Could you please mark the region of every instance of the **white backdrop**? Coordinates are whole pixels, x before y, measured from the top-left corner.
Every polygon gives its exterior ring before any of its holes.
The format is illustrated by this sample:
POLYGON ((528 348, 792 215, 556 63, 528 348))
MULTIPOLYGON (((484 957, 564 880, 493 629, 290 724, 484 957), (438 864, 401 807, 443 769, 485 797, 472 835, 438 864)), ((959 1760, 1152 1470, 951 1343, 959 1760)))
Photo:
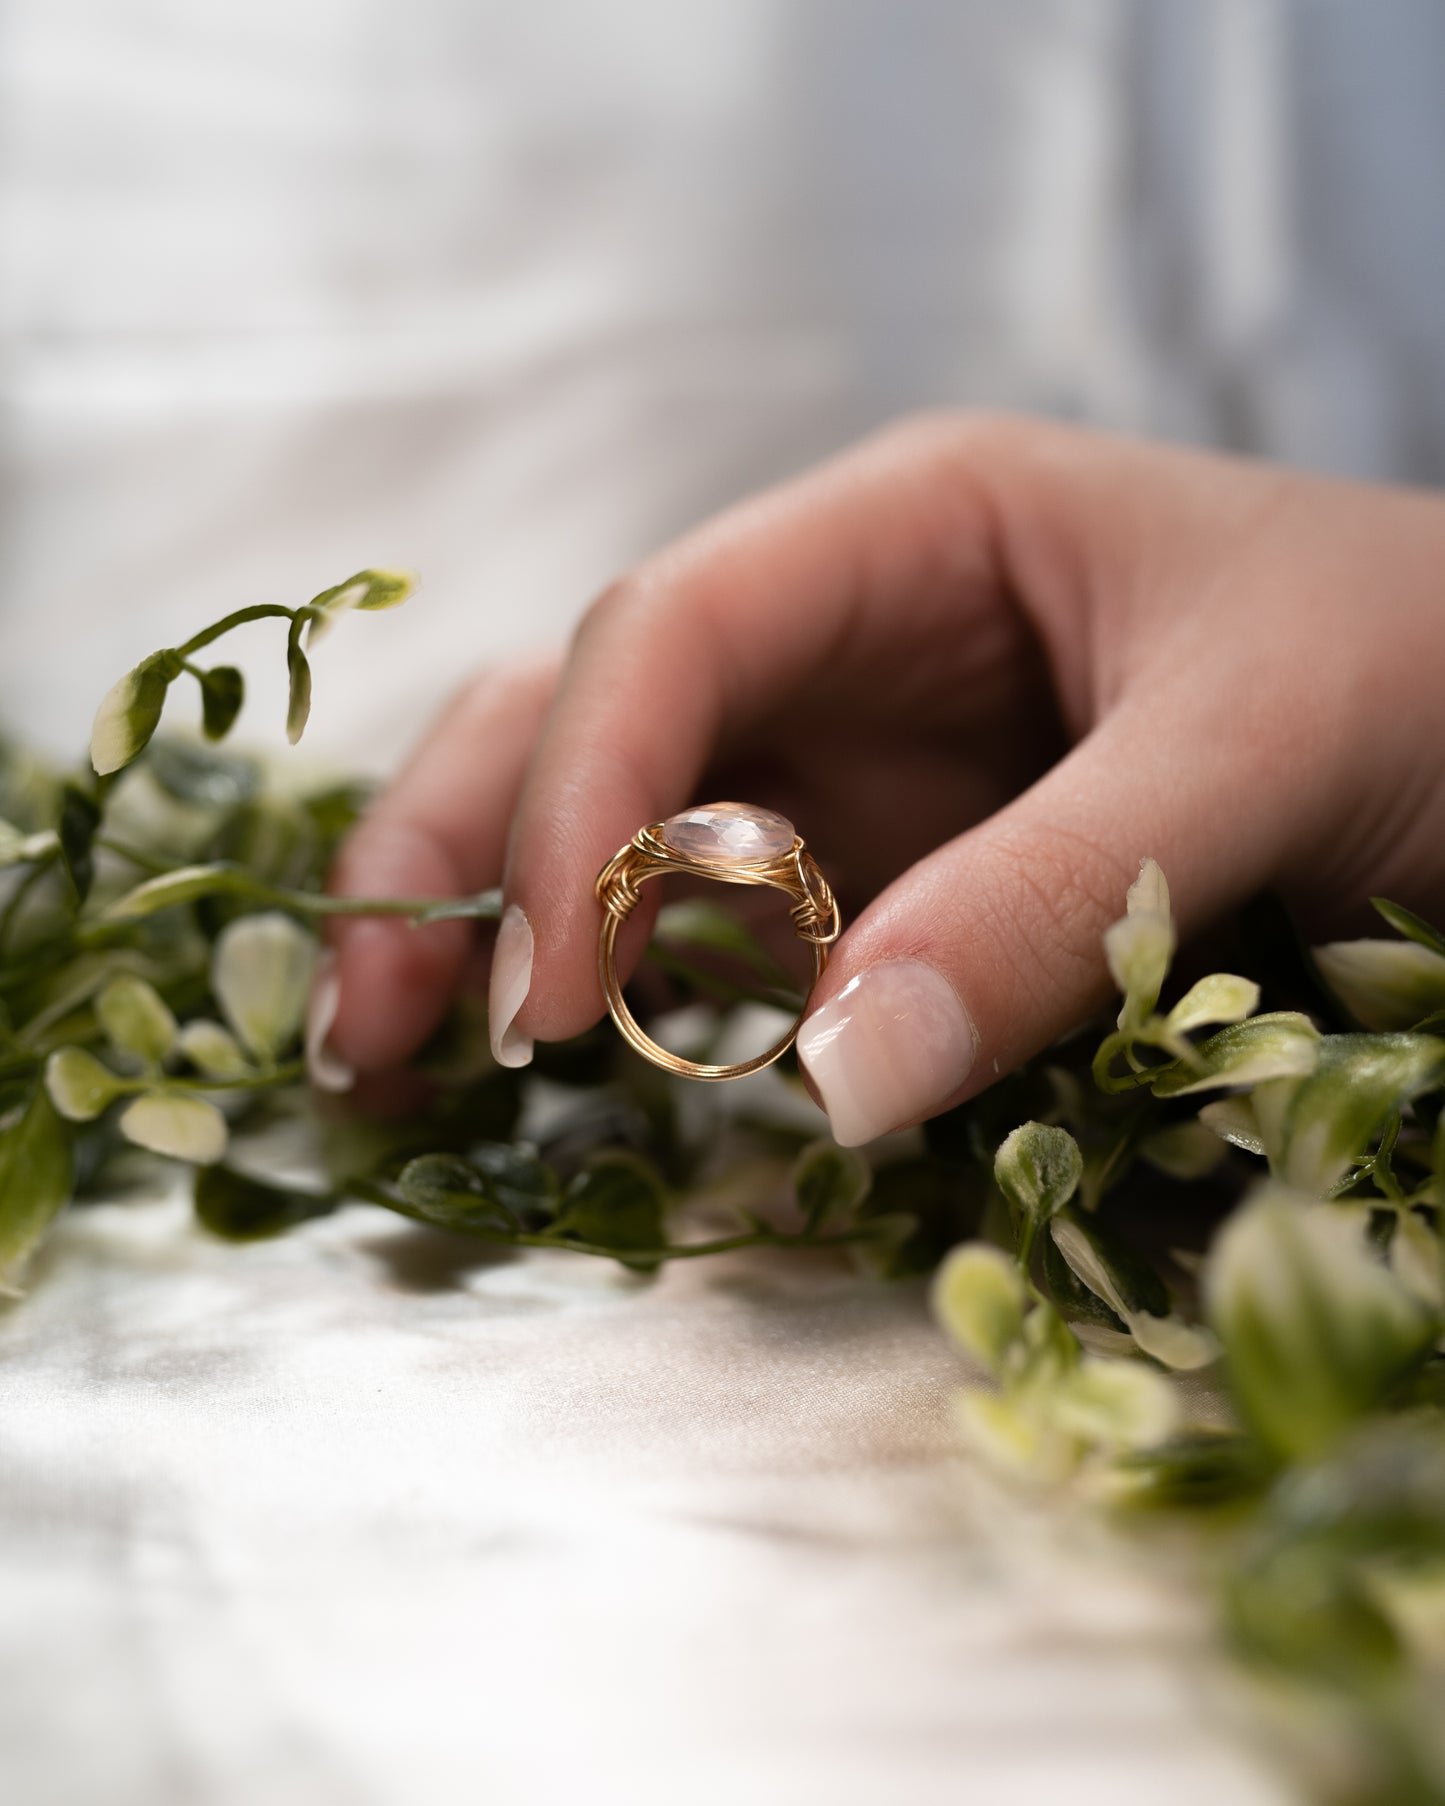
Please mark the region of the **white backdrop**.
MULTIPOLYGON (((695 518, 910 406, 1024 405, 1393 477, 1445 475, 1444 14, 1424 0, 1309 6, 1289 0, 860 0, 541 0, 8 0, 0 110, 0 362, 6 417, 0 599, 0 717, 62 755, 79 749, 98 693, 138 656, 244 601, 303 597, 366 562, 417 565, 427 587, 406 611, 347 624, 320 656, 311 756, 387 770, 468 666, 554 638, 616 570, 695 518)), ((578 1261, 457 1266, 454 1249, 360 1209, 273 1247, 219 1249, 164 1200, 76 1213, 0 1335, 0 1792, 21 1806, 549 1800, 855 1802, 1280 1799, 1228 1740, 1198 1679, 1201 1627, 1164 1586, 994 1493, 955 1456, 945 1399, 954 1371, 914 1290, 880 1291, 838 1269, 764 1262, 667 1274, 649 1290, 578 1261)), ((265 645, 256 709, 280 723, 279 651, 265 645)))

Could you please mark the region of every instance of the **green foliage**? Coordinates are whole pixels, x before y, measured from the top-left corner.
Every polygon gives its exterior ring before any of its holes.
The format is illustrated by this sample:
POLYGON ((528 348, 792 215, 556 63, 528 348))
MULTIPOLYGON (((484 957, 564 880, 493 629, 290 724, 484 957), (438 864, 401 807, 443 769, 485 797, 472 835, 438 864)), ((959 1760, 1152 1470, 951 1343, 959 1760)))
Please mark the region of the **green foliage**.
MULTIPOLYGON (((1210 972, 1164 1001, 1177 940, 1164 873, 1147 859, 1103 945, 1123 1003, 1096 1047, 1078 1035, 926 1128, 921 1146, 884 1164, 798 1130, 796 1108, 729 1126, 727 1170, 707 1110, 604 1033, 540 1051, 532 1073, 496 1069, 465 1000, 418 1061, 432 1089, 412 1119, 384 1123, 316 1114, 303 1086, 302 1021, 326 917, 389 913, 413 924, 497 919, 498 893, 461 898, 336 899, 324 891, 330 860, 366 800, 354 784, 309 793, 273 784, 262 761, 219 751, 246 699, 239 670, 196 657, 235 628, 284 620, 290 739, 306 726, 317 640, 348 612, 394 607, 413 587, 406 572, 360 571, 299 607, 259 603, 142 660, 103 698, 92 733, 92 772, 65 776, 0 746, 0 1290, 17 1291, 30 1255, 72 1194, 77 1160, 102 1189, 114 1154, 142 1150, 191 1165, 198 1222, 232 1241, 283 1233, 354 1200, 496 1247, 605 1257, 643 1275, 668 1262, 758 1247, 843 1253, 879 1276, 930 1272, 939 1323, 982 1374, 960 1398, 961 1433, 989 1460, 1057 1487, 1084 1475, 1127 1503, 1212 1518, 1200 1571, 1217 1584, 1221 1627, 1243 1662, 1299 1692, 1302 1724, 1345 1737, 1358 1798, 1445 1798, 1445 1765, 1419 1709, 1444 1664, 1420 1634, 1445 1551, 1445 935, 1406 909, 1376 902, 1398 939, 1334 943, 1317 951, 1310 1007, 1338 1004, 1326 1031, 1302 1010, 1276 941, 1245 944, 1240 973, 1210 972), (307 1119, 323 1181, 303 1190, 256 1167, 254 1133, 283 1114, 307 1119), (170 741, 157 733, 172 684, 199 684, 205 742, 170 741), (512 1138, 542 1079, 548 1089, 541 1146, 512 1138)), ((752 936, 713 904, 688 901, 662 911, 651 961, 721 1012, 746 999, 792 1004, 788 978, 752 936)))

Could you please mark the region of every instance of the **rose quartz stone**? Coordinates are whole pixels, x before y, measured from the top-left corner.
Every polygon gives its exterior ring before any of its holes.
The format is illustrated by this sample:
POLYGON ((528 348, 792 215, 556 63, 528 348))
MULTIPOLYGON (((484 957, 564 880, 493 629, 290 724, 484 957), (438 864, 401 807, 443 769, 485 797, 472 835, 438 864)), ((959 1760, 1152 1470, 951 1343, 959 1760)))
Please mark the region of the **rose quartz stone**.
POLYGON ((791 850, 795 837, 794 826, 777 812, 733 802, 723 802, 694 808, 671 817, 663 824, 661 839, 672 849, 702 863, 765 863, 791 850))

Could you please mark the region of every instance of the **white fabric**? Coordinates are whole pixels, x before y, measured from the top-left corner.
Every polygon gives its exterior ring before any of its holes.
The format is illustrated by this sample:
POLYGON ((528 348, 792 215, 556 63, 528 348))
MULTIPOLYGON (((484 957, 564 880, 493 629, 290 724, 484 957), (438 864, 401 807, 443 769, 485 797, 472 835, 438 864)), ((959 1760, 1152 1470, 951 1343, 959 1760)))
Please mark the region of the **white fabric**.
POLYGON ((956 1454, 946 1400, 959 1371, 927 1319, 918 1287, 883 1288, 822 1257, 675 1266, 653 1285, 566 1255, 490 1263, 470 1245, 360 1207, 283 1242, 236 1249, 202 1239, 178 1204, 135 1202, 75 1212, 47 1253, 27 1304, 1 1319, 0 1787, 23 1806, 256 1806, 528 1805, 580 1797, 604 1806, 729 1806, 746 1799, 798 1806, 953 1806, 960 1798, 1023 1806, 1058 1798, 1117 1806, 1278 1806, 1287 1796, 1230 1748, 1202 1654, 1198 1606, 1070 1514, 1062 1523, 991 1487, 956 1454))
MULTIPOLYGON (((1445 475, 1442 13, 1428 0, 1377 0, 1367 9, 1294 0, 610 0, 8 0, 0 110, 0 361, 6 405, 6 530, 0 545, 0 714, 56 753, 77 753, 100 691, 139 656, 247 600, 298 599, 367 562, 419 565, 424 596, 396 615, 347 622, 319 655, 311 757, 385 771, 471 665, 553 639, 612 574, 688 522, 911 406, 1020 404, 1391 476, 1445 475)), ((1260 1802, 1281 1797, 1219 1730, 1191 1607, 1067 1520, 998 1497, 956 1453, 944 1398, 955 1371, 913 1289, 883 1290, 827 1267, 767 1260, 670 1272, 649 1289, 579 1260, 460 1265, 454 1248, 363 1211, 247 1251, 206 1242, 174 1204, 139 1199, 73 1214, 0 1331, 0 1793, 20 1806, 591 1800, 849 1802, 1260 1802)), ((279 646, 258 627, 245 648, 257 721, 282 719, 279 646)))

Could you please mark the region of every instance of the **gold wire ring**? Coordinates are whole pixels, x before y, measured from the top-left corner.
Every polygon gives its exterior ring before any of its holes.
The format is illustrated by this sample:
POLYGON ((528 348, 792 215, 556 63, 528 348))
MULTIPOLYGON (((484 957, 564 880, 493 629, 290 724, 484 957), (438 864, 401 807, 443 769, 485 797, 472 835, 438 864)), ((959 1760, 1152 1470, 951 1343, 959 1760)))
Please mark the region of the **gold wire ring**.
POLYGON ((667 873, 679 873, 722 882, 773 887, 793 898, 791 914, 797 934, 811 949, 813 969, 809 998, 841 928, 837 904, 823 874, 790 823, 775 813, 732 802, 699 808, 644 827, 602 868, 594 889, 604 912, 599 943, 599 976, 614 1023, 629 1045, 652 1063, 676 1075, 714 1082, 741 1077, 771 1065, 792 1045, 808 1003, 785 1035, 757 1058, 728 1065, 696 1063, 669 1052, 646 1035, 627 1006, 615 966, 616 933, 638 903, 640 884, 667 873))

